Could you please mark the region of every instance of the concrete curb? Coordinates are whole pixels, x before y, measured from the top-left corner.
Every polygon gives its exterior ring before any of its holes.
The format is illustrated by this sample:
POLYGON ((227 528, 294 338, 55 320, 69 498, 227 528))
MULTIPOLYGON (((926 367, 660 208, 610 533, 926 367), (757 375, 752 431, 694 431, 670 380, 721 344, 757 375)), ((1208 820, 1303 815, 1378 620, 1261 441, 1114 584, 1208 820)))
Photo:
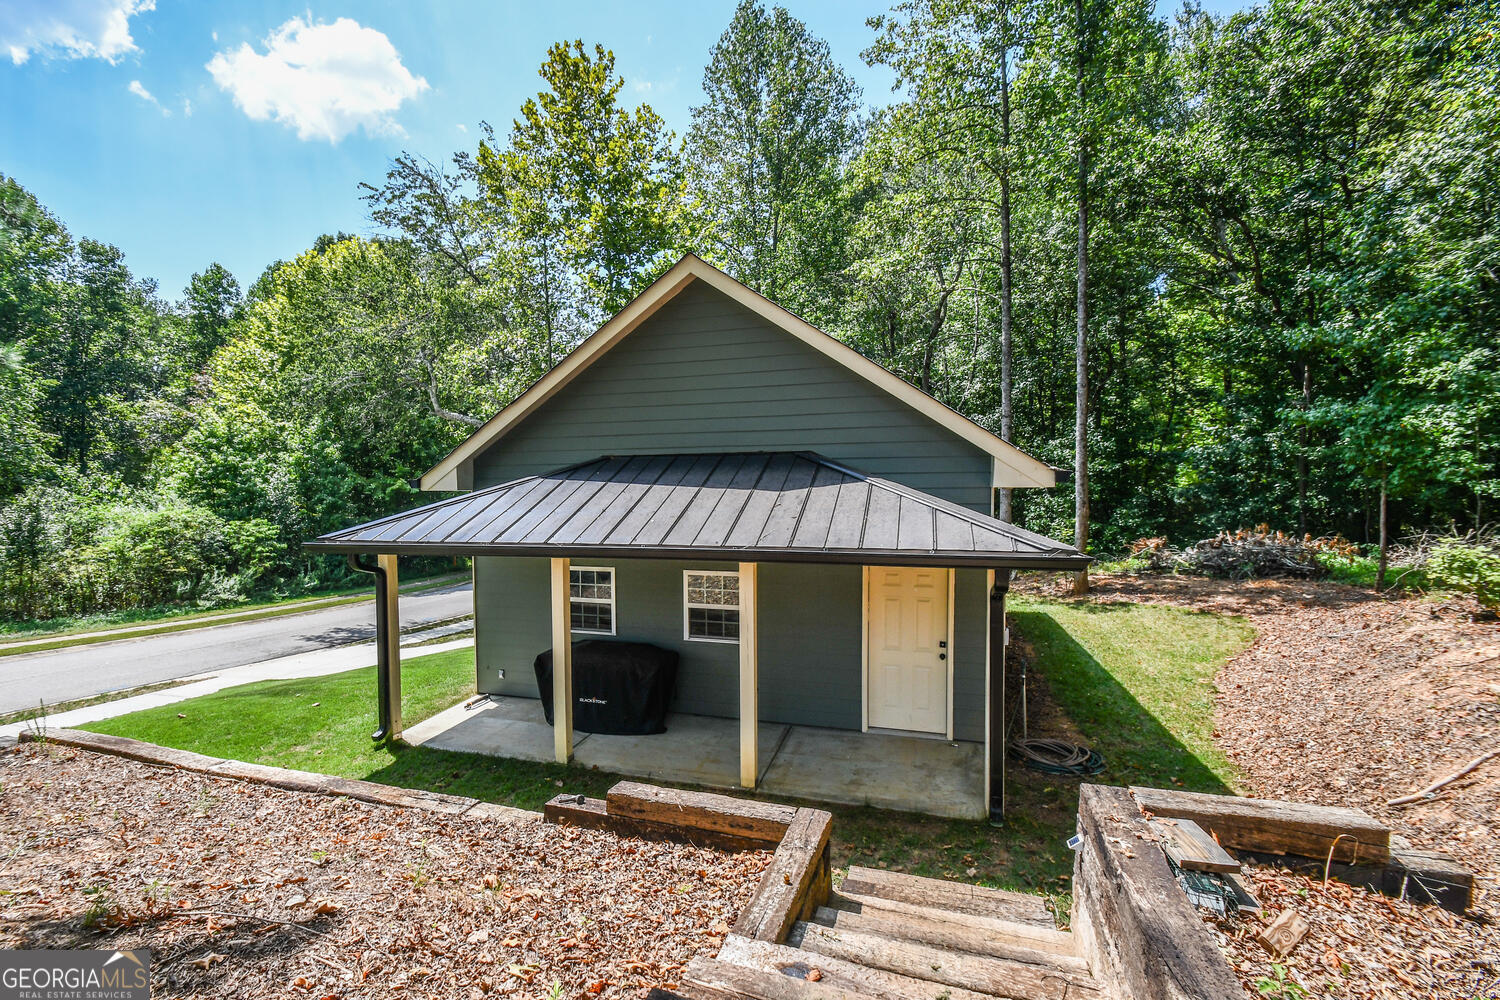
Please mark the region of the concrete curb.
POLYGON ((472 798, 381 784, 374 782, 213 757, 123 737, 64 729, 44 733, 22 732, 20 742, 52 743, 63 746, 216 777, 239 780, 290 791, 344 797, 378 805, 419 809, 447 815, 504 822, 540 822, 542 814, 472 798))

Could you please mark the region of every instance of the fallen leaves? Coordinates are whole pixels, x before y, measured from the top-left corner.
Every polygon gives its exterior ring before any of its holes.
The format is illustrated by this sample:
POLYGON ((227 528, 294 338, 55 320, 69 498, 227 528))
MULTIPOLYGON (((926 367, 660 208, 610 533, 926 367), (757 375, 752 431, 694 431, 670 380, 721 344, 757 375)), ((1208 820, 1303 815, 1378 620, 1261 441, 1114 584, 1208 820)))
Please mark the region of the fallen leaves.
POLYGON ((1494 929, 1435 907, 1396 900, 1354 886, 1273 867, 1247 866, 1242 874, 1263 906, 1262 914, 1219 919, 1212 922, 1230 964, 1253 996, 1279 976, 1314 995, 1378 1000, 1407 1000, 1415 996, 1479 996, 1483 970, 1489 967, 1500 943, 1494 929))
POLYGON ((770 856, 763 852, 732 854, 537 823, 505 824, 295 793, 62 749, 26 747, 0 755, 0 840, 16 849, 7 862, 7 878, 22 890, 0 895, 0 947, 94 947, 93 936, 82 925, 86 888, 98 886, 126 918, 111 927, 111 947, 151 949, 154 993, 169 995, 446 998, 488 995, 549 995, 556 983, 563 997, 629 998, 679 980, 688 959, 716 948, 758 883, 770 856))

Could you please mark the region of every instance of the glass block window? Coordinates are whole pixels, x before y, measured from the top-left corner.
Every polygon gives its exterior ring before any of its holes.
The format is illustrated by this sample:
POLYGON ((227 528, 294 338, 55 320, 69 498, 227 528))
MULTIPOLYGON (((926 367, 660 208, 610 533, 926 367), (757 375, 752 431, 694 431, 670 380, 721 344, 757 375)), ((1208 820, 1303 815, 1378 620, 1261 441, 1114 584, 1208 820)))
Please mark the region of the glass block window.
POLYGON ((740 617, 739 576, 737 572, 686 571, 684 575, 684 604, 685 638, 692 640, 737 643, 739 639, 740 617))
POLYGON ((570 591, 570 622, 572 631, 611 635, 615 634, 615 590, 613 569, 606 567, 571 567, 569 583, 570 591))

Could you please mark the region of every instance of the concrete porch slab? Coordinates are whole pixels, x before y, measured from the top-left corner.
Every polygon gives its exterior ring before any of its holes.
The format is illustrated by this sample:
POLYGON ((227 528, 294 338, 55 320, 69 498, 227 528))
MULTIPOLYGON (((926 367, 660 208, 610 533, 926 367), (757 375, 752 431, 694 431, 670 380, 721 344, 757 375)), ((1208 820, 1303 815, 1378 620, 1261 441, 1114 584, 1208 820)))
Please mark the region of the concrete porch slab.
MULTIPOLYGON (((555 758, 553 730, 547 723, 539 700, 533 699, 496 697, 467 708, 462 702, 406 730, 404 736, 409 744, 460 752, 481 753, 539 762, 552 762, 555 758)), ((592 738, 590 734, 574 732, 575 759, 582 744, 592 738)))
POLYGON ((860 805, 966 819, 983 819, 986 814, 983 799, 983 744, 795 726, 760 781, 762 792, 843 804, 860 805))
MULTIPOLYGON (((644 736, 590 735, 585 745, 575 746, 574 763, 635 777, 729 789, 737 788, 739 780, 739 720, 673 713, 668 716, 666 733, 644 736)), ((758 774, 765 773, 789 727, 781 724, 761 723, 758 732, 758 774)))
MULTIPOLYGON (((759 790, 814 802, 863 805, 956 818, 983 819, 983 744, 874 733, 762 723, 759 728, 759 790)), ((574 764, 632 777, 733 790, 738 787, 738 720, 673 713, 667 719, 667 733, 647 736, 617 736, 575 733, 574 764)), ((535 698, 494 697, 469 709, 459 704, 405 731, 412 745, 545 762, 554 760, 553 735, 535 698)))

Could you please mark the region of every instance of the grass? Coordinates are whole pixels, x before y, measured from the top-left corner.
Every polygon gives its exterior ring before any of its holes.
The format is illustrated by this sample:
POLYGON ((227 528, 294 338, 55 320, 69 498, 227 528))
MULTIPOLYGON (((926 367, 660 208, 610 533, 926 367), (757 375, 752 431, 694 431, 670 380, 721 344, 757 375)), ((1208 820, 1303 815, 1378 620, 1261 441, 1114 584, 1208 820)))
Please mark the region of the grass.
POLYGON ((1023 638, 1026 648, 1017 651, 1031 661, 1055 704, 1088 743, 1104 752, 1106 769, 1096 780, 1116 784, 1178 785, 1195 791, 1224 792, 1238 788, 1239 773, 1213 741, 1214 679, 1219 667, 1251 644, 1255 630, 1241 618, 1151 604, 1070 602, 1019 598, 1010 603, 1012 630, 1023 638))
MULTIPOLYGON (((295 614, 305 610, 326 609, 370 600, 371 587, 367 584, 309 593, 266 602, 218 606, 189 613, 174 612, 164 609, 72 620, 72 626, 61 629, 0 632, 0 641, 22 644, 0 649, 0 657, 44 651, 52 649, 183 631, 223 624, 251 622, 295 614), (222 621, 210 620, 227 615, 233 616, 222 621), (128 614, 139 614, 133 620, 128 614), (103 634, 95 629, 108 629, 103 634)), ((448 585, 462 578, 446 574, 439 578, 401 588, 401 594, 411 594, 448 585)))
MULTIPOLYGON (((257 682, 91 724, 88 729, 216 756, 475 797, 535 810, 558 792, 561 779, 588 774, 581 769, 401 745, 376 746, 370 739, 374 724, 375 670, 373 666, 319 677, 257 682)), ((402 662, 402 711, 404 724, 409 727, 474 694, 474 654, 472 648, 406 658, 402 662)), ((592 794, 611 785, 615 778, 575 789, 592 794)))
MULTIPOLYGON (((1012 631, 1032 673, 1031 729, 1084 740, 1104 753, 1108 769, 1094 780, 1117 784, 1160 784, 1204 791, 1233 790, 1239 776, 1213 742, 1213 678, 1221 665, 1249 644, 1253 631, 1241 619, 1144 604, 1105 605, 1026 598, 1012 601, 1012 631)), ((415 747, 375 747, 368 738, 374 724, 374 668, 314 678, 256 683, 94 724, 86 728, 213 755, 465 795, 534 810, 561 790, 600 797, 620 776, 575 766, 570 767, 415 747)), ((1048 894, 1065 914, 1073 856, 1065 842, 1074 830, 1078 781, 1012 767, 1005 824, 940 819, 865 808, 834 807, 834 865, 871 865, 1048 894)), ((403 662, 403 717, 409 727, 473 693, 472 649, 409 658, 403 662)))

